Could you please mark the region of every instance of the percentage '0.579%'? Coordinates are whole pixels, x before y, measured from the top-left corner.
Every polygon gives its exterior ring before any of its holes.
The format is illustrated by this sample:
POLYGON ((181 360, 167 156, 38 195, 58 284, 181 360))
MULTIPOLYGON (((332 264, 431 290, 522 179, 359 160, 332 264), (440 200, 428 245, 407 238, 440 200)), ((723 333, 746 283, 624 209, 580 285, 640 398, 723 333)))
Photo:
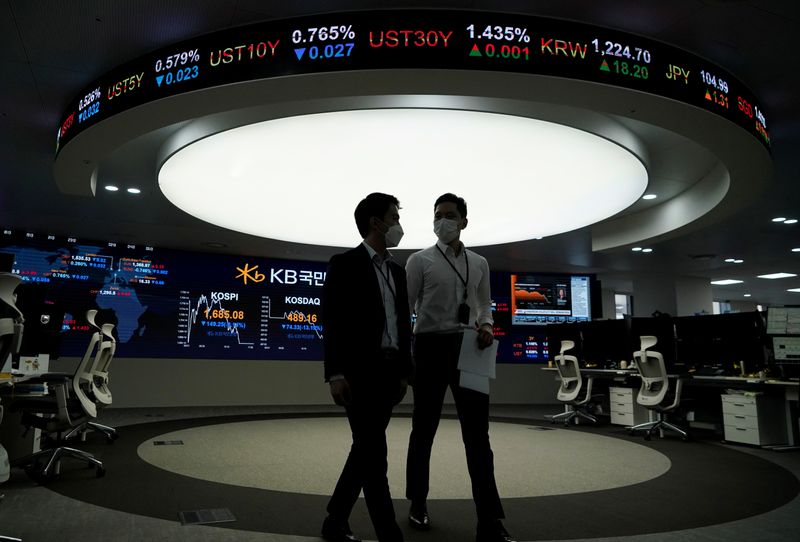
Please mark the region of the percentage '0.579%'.
POLYGON ((178 66, 182 66, 199 61, 200 57, 198 49, 194 49, 187 51, 169 56, 163 59, 157 59, 154 66, 156 73, 178 66))

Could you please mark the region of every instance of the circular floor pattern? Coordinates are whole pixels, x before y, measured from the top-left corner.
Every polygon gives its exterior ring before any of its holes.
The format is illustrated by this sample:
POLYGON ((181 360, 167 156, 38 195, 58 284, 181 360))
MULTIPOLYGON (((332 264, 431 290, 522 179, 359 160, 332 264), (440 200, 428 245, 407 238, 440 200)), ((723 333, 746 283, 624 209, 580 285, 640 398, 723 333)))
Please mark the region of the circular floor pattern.
MULTIPOLYGON (((539 479, 585 478, 587 486, 599 488, 576 493, 557 492, 545 495, 503 498, 507 528, 520 541, 581 539, 625 536, 692 529, 758 515, 781 506, 798 496, 800 483, 793 474, 769 461, 713 442, 658 439, 646 443, 641 437, 630 437, 622 428, 611 426, 562 428, 529 420, 492 419, 492 442, 499 470, 507 459, 519 465, 528 460, 538 466, 539 479), (666 456, 670 467, 659 476, 610 488, 607 480, 623 475, 623 471, 648 472, 640 463, 649 458, 663 463, 666 456), (550 455, 568 453, 572 448, 575 460, 560 461, 550 455), (518 443, 542 445, 552 439, 547 448, 518 448, 518 443)), ((328 495, 258 488, 206 480, 173 472, 144 461, 137 452, 143 445, 175 434, 186 436, 189 448, 226 449, 254 479, 267 452, 249 449, 228 437, 244 429, 269 426, 250 422, 301 422, 299 426, 344 424, 342 415, 310 414, 276 414, 165 421, 121 427, 119 440, 111 446, 98 439, 80 445, 102 459, 107 470, 105 478, 95 479, 92 471, 67 463, 49 488, 71 498, 130 513, 176 521, 180 511, 228 508, 237 520, 217 527, 318 539, 321 521, 325 514, 328 495)), ((408 538, 417 542, 461 542, 474 539, 475 511, 471 498, 436 498, 428 504, 436 527, 427 533, 410 532, 408 538)), ((322 470, 338 473, 345 455, 340 442, 317 442, 317 453, 329 460, 303 476, 307 481, 323 475, 322 470)), ((366 540, 375 538, 362 498, 349 518, 353 530, 366 540)), ((440 444, 462 462, 463 450, 454 425, 447 420, 440 444)), ((395 509, 406 533, 407 503, 395 489, 395 509)), ((391 430, 392 439, 405 446, 402 427, 407 427, 407 416, 396 416, 399 431, 391 430)), ((225 471, 232 469, 232 461, 221 461, 197 469, 225 471)), ((460 479, 466 477, 458 464, 450 466, 460 479)))
MULTIPOLYGON (((184 445, 156 446, 149 440, 142 443, 137 450, 140 457, 155 466, 182 475, 224 484, 306 494, 329 495, 335 485, 350 446, 349 427, 345 418, 304 418, 299 419, 264 420, 201 426, 158 435, 155 440, 182 441, 184 445)), ((630 441, 573 431, 535 430, 529 426, 507 423, 491 423, 490 438, 495 444, 495 475, 502 498, 533 497, 610 489, 645 482, 669 471, 670 461, 664 454, 641 444, 640 440, 630 441)), ((471 499, 471 490, 458 420, 442 420, 433 449, 431 467, 431 499, 471 499)), ((387 431, 389 454, 389 478, 392 495, 399 497, 405 494, 405 458, 411 425, 409 418, 394 418, 387 431)))

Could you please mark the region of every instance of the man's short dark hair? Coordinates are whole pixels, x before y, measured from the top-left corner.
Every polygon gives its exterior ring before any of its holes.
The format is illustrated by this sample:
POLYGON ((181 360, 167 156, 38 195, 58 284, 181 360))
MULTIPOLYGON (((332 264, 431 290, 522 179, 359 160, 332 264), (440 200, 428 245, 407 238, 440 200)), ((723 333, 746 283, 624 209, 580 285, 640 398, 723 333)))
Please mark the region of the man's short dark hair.
POLYGON ((458 211, 463 219, 467 217, 467 205, 464 199, 455 195, 451 193, 445 193, 438 198, 435 202, 434 206, 434 210, 439 204, 447 202, 456 204, 458 211))
POLYGON ((369 222, 370 218, 375 217, 383 220, 390 207, 394 205, 400 208, 399 200, 394 196, 382 193, 371 193, 359 202, 355 210, 354 215, 357 227, 362 239, 367 237, 370 232, 370 226, 369 222))

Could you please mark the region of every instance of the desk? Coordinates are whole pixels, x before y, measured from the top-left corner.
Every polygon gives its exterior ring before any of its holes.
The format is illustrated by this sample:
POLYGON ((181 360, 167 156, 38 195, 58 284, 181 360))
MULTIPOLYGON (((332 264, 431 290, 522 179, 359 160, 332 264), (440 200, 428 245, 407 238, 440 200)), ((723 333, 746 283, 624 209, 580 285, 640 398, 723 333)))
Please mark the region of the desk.
POLYGON ((35 375, 11 375, 3 372, 0 376, 0 403, 4 408, 4 414, 0 424, 0 442, 6 450, 10 461, 23 457, 40 450, 41 430, 37 428, 30 429, 24 438, 23 436, 24 428, 21 423, 22 413, 11 413, 8 408, 12 398, 20 395, 13 392, 13 386, 35 377, 35 375))
MULTIPOLYGON (((721 397, 723 389, 730 389, 763 392, 768 395, 782 395, 785 421, 785 435, 786 443, 790 446, 795 446, 800 442, 797 412, 798 395, 800 395, 800 384, 796 381, 785 381, 766 378, 733 376, 701 375, 668 375, 672 377, 680 376, 684 381, 684 386, 696 389, 713 388, 718 391, 721 397)), ((625 381, 629 378, 638 378, 638 372, 634 369, 615 369, 581 368, 581 373, 596 378, 618 381, 625 381)), ((542 367, 543 371, 558 372, 555 367, 542 367)), ((722 427, 724 420, 720 419, 718 421, 722 427)))

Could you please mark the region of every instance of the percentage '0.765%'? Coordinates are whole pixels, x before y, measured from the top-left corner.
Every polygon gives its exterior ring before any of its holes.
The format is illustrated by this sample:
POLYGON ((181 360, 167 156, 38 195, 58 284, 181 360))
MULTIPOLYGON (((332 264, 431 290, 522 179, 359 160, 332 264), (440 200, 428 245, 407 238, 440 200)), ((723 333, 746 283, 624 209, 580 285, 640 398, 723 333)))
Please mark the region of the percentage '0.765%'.
POLYGON ((330 41, 335 41, 339 39, 344 39, 351 40, 355 38, 355 33, 351 25, 337 25, 325 27, 310 27, 305 30, 297 29, 292 32, 292 40, 294 44, 308 43, 330 41))

